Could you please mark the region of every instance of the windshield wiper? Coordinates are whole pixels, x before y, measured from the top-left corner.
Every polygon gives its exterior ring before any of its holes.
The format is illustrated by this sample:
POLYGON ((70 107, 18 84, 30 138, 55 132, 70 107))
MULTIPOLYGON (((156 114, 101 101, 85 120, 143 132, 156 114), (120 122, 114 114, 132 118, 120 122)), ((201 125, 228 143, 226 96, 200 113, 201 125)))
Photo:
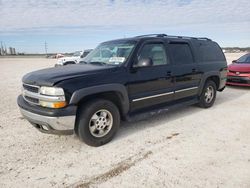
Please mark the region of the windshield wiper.
POLYGON ((80 61, 81 64, 87 64, 98 65, 111 66, 117 66, 113 64, 103 63, 105 62, 94 61, 92 62, 80 61))
POLYGON ((108 65, 106 63, 97 61, 92 61, 94 62, 88 62, 88 64, 101 65, 108 65))
POLYGON ((83 64, 89 64, 85 61, 81 61, 78 63, 83 64))
POLYGON ((105 63, 104 62, 94 61, 93 62, 87 62, 90 64, 105 65, 105 63))

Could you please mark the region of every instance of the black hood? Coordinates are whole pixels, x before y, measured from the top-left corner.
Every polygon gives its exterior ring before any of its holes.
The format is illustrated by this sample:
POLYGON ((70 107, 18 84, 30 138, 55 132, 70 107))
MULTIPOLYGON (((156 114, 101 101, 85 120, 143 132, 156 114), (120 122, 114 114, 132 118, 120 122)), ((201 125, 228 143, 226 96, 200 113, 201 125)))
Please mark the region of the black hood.
POLYGON ((59 67, 43 69, 26 74, 22 79, 23 83, 34 85, 43 86, 52 86, 61 81, 68 79, 84 76, 95 74, 105 71, 105 72, 111 69, 115 69, 116 67, 111 66, 91 65, 79 64, 75 64, 77 65, 70 65, 59 67))

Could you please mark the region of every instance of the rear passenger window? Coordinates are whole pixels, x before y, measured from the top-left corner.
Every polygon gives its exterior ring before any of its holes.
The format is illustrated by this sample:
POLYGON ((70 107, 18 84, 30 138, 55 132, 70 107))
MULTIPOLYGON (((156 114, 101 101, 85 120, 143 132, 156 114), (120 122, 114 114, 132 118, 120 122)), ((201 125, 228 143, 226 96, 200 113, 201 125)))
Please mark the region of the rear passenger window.
POLYGON ((172 56, 173 64, 190 64, 194 63, 193 57, 189 44, 185 43, 170 43, 170 45, 169 45, 172 56))
POLYGON ((216 43, 212 42, 200 42, 198 48, 200 53, 201 59, 202 62, 213 61, 225 61, 225 58, 223 53, 219 46, 216 43))

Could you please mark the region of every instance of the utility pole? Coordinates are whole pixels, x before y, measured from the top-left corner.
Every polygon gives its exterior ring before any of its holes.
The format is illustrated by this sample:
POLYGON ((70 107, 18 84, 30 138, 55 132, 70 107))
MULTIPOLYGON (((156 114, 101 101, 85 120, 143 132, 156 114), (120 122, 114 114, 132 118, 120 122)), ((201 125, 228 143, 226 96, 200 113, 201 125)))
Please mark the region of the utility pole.
POLYGON ((4 42, 5 50, 5 55, 8 55, 7 48, 6 49, 6 44, 4 42))
POLYGON ((47 53, 48 48, 47 43, 45 40, 45 48, 46 58, 48 54, 47 53))
POLYGON ((4 46, 5 50, 4 48, 4 54, 7 55, 8 55, 8 50, 7 52, 6 44, 4 42, 4 46))
POLYGON ((0 55, 4 55, 3 49, 3 45, 1 40, 0 54, 0 55))

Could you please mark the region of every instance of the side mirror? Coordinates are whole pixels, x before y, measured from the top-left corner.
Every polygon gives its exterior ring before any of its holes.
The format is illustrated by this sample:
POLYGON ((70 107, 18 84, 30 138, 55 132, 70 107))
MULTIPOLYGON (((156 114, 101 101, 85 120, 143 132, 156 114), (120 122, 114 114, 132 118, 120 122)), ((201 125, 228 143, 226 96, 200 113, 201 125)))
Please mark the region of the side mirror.
POLYGON ((84 58, 84 57, 83 53, 80 57, 80 58, 84 58))
POLYGON ((136 66, 137 67, 146 67, 154 65, 153 64, 153 62, 151 58, 142 58, 144 59, 140 59, 136 66))
POLYGON ((237 63, 237 60, 233 60, 232 63, 237 63))

